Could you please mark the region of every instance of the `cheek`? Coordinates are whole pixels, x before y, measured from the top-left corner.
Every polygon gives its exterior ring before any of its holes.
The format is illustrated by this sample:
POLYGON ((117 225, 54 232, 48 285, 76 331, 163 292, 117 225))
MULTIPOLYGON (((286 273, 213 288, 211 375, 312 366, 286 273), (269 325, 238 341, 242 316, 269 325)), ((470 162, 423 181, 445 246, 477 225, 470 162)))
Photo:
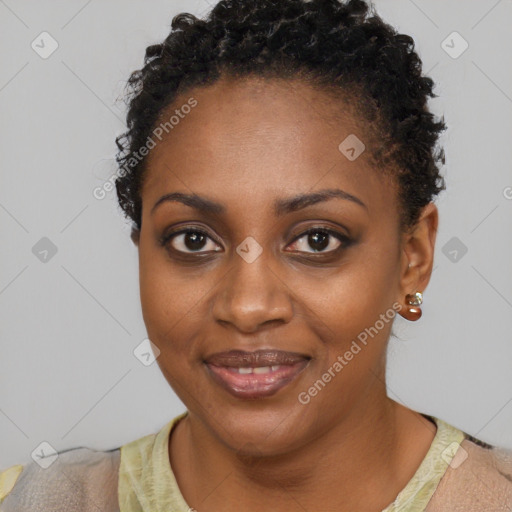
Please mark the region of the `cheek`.
POLYGON ((302 280, 300 287, 309 289, 307 304, 310 314, 309 326, 316 326, 317 336, 324 341, 325 351, 319 362, 323 372, 327 371, 339 357, 343 358, 343 377, 336 380, 357 380, 370 371, 379 371, 396 312, 392 304, 396 301, 399 270, 398 252, 392 244, 382 244, 377 250, 358 250, 358 258, 350 261, 346 266, 339 268, 324 280, 323 285, 319 288, 317 279, 302 280))
POLYGON ((345 340, 349 337, 356 335, 366 327, 373 325, 380 315, 388 310, 396 299, 396 292, 398 281, 399 261, 389 250, 373 254, 368 254, 364 251, 359 251, 358 256, 348 261, 347 265, 342 266, 327 275, 324 273, 321 277, 311 274, 305 274, 295 281, 294 287, 301 299, 314 315, 320 319, 338 340, 345 340))
POLYGON ((149 338, 161 350, 161 359, 172 361, 177 355, 186 358, 193 358, 195 345, 204 318, 205 298, 214 283, 198 275, 194 277, 191 272, 184 272, 167 260, 163 251, 146 250, 142 248, 139 253, 140 296, 143 316, 149 338))
POLYGON ((149 249, 141 245, 139 251, 139 265, 140 295, 143 317, 150 339, 162 350, 166 337, 172 331, 173 325, 178 323, 178 320, 186 316, 186 302, 181 294, 185 291, 178 286, 170 271, 170 265, 164 261, 159 251, 149 249))

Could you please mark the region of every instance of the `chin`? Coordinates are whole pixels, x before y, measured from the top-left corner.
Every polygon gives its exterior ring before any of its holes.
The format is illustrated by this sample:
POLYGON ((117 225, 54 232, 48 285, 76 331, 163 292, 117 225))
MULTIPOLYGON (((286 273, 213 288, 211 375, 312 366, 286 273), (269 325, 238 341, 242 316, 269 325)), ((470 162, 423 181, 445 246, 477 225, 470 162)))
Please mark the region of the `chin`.
POLYGON ((246 456, 271 456, 284 454, 307 442, 300 433, 308 426, 303 416, 304 411, 291 408, 274 408, 262 406, 258 408, 245 407, 241 408, 215 408, 219 413, 214 422, 210 422, 210 428, 214 430, 223 443, 232 450, 246 456))

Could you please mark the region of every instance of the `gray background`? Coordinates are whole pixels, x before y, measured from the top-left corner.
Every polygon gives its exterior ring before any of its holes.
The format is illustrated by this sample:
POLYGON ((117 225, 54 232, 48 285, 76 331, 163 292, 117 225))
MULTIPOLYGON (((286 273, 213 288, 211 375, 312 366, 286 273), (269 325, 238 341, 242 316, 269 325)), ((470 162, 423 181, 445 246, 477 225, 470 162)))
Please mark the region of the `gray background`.
MULTIPOLYGON (((114 137, 123 130, 124 103, 116 101, 130 72, 141 66, 145 47, 166 37, 172 17, 181 10, 199 14, 210 8, 205 1, 54 1, 0 0, 0 40, 3 61, 0 68, 1 158, 0 218, 2 234, 0 293, 1 354, 0 361, 0 469, 29 460, 31 452, 44 440, 58 450, 79 446, 106 450, 156 431, 184 408, 154 364, 145 367, 132 353, 146 336, 139 303, 137 253, 129 238, 128 226, 117 208, 113 191, 100 201, 92 194, 115 170, 114 137), (44 60, 30 45, 46 30, 60 45, 53 54, 44 60), (56 246, 57 253, 40 253, 50 242, 56 246)), ((432 280, 424 295, 423 319, 412 324, 397 316, 394 329, 403 341, 392 339, 389 347, 388 395, 414 409, 433 414, 487 441, 512 448, 512 142, 512 30, 512 0, 481 0, 477 1, 375 0, 375 6, 384 19, 414 38, 425 70, 438 83, 431 110, 438 115, 444 114, 450 130, 441 137, 448 161, 443 170, 449 189, 439 197, 440 221, 432 280), (447 54, 441 43, 456 30, 470 45, 457 59, 447 54)), ((459 52, 461 40, 447 43, 459 52)))

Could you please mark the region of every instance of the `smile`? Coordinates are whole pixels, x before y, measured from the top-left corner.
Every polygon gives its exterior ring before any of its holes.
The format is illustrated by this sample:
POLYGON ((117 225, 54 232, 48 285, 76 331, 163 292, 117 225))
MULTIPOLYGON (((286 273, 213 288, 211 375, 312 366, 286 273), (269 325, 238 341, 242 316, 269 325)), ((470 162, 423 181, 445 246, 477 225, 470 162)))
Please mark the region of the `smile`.
POLYGON ((288 352, 263 350, 252 352, 233 351, 216 354, 207 359, 205 363, 209 375, 213 380, 217 384, 237 398, 254 399, 268 397, 273 395, 297 378, 298 376, 309 364, 310 358, 302 355, 288 352))

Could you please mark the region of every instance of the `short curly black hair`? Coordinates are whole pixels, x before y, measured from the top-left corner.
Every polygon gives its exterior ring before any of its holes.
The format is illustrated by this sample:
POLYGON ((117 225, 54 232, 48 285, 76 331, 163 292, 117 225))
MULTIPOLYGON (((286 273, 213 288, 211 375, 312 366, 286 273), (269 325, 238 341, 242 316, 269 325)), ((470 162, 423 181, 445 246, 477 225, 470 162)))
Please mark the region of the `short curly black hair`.
POLYGON ((239 78, 253 76, 266 78, 297 79, 342 99, 351 98, 360 118, 367 122, 372 162, 379 171, 393 176, 397 185, 400 214, 400 229, 410 228, 417 222, 421 209, 446 187, 444 179, 439 173, 438 162, 445 163, 444 149, 436 147, 439 135, 446 127, 443 117, 437 120, 427 108, 428 96, 435 97, 432 78, 422 75, 422 63, 414 48, 414 40, 408 35, 400 34, 377 15, 373 6, 361 0, 255 0, 220 0, 202 20, 189 13, 180 13, 173 17, 170 32, 164 41, 146 48, 143 68, 132 73, 127 83, 127 131, 116 138, 118 166, 116 188, 119 205, 136 231, 142 227, 142 203, 141 194, 146 158, 141 158, 138 152, 147 142, 161 115, 177 96, 196 87, 207 87, 223 77, 239 78))

